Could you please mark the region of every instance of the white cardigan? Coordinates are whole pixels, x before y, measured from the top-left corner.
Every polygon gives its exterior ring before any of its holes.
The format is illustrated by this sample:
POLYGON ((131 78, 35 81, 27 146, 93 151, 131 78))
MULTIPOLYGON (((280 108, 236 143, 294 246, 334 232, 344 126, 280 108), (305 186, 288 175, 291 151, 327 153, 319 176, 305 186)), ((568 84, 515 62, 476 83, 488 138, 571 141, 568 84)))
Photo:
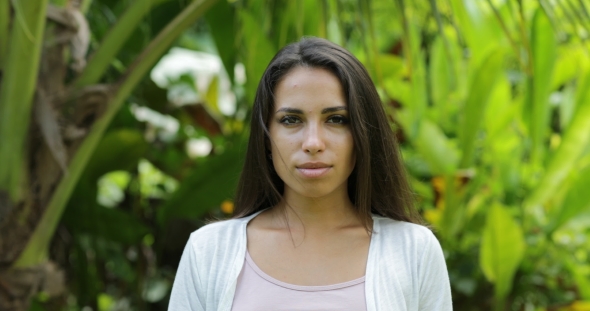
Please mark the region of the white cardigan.
MULTIPOLYGON (((452 310, 450 285, 443 254, 439 243, 430 230, 422 226, 373 215, 373 233, 371 238, 365 278, 365 288, 367 311, 385 310, 406 311, 448 311, 452 310)), ((173 286, 168 311, 231 311, 238 276, 242 268, 247 248, 246 225, 256 214, 243 218, 223 221, 207 225, 192 233, 183 253, 173 286)))

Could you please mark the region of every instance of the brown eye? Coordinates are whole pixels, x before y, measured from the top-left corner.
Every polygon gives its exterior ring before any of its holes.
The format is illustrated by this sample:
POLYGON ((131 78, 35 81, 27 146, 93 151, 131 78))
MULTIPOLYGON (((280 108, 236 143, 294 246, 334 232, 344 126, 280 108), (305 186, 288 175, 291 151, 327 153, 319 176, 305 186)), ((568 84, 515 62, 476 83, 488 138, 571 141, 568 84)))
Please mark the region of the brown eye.
POLYGON ((331 116, 327 121, 328 123, 341 124, 348 124, 349 122, 348 118, 344 116, 340 115, 333 115, 335 116, 331 116))
POLYGON ((301 121, 298 117, 294 116, 285 116, 281 118, 279 122, 283 124, 289 125, 298 124, 296 123, 301 123, 301 121))

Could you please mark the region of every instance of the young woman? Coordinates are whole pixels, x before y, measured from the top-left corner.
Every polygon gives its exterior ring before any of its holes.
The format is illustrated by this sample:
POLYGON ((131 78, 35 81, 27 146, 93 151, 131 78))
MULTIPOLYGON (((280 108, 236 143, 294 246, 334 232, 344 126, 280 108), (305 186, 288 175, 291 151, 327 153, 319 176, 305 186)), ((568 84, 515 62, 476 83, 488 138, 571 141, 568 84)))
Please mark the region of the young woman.
POLYGON ((169 310, 372 310, 423 311, 451 310, 451 294, 444 258, 439 243, 429 229, 421 225, 412 203, 412 193, 408 185, 395 138, 374 85, 364 67, 351 53, 324 39, 306 38, 282 49, 271 61, 259 84, 253 108, 250 137, 244 167, 235 198, 235 218, 205 226, 192 234, 182 257, 172 291, 169 310))

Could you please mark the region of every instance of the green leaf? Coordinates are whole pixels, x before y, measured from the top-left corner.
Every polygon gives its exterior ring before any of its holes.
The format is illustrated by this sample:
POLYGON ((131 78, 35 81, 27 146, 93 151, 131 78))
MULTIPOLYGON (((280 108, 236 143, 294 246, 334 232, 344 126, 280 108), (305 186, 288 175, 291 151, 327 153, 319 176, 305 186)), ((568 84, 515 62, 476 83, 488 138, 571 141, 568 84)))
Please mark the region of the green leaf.
POLYGON ((117 208, 109 208, 101 206, 96 203, 96 188, 88 191, 88 187, 96 187, 95 184, 87 187, 77 188, 77 193, 64 213, 63 220, 67 227, 76 234, 86 233, 94 237, 99 237, 104 239, 129 245, 139 243, 146 234, 150 233, 150 228, 134 215, 126 211, 121 210, 117 208))
POLYGON ((474 73, 471 77, 472 79, 470 84, 469 93, 465 102, 460 124, 460 130, 459 132, 460 142, 463 153, 460 166, 464 168, 472 165, 476 139, 482 123, 487 103, 496 85, 498 79, 502 70, 503 53, 493 50, 474 73))
POLYGON ((453 75, 453 63, 450 63, 447 51, 444 46, 444 41, 439 35, 434 41, 430 53, 431 57, 431 61, 429 69, 430 86, 432 97, 433 106, 442 108, 446 106, 447 98, 451 92, 453 87, 452 82, 454 78, 453 75))
POLYGON ((180 187, 160 209, 158 216, 158 220, 160 224, 164 224, 173 218, 184 218, 195 219, 201 216, 211 209, 220 205, 223 200, 232 199, 243 164, 243 160, 244 156, 240 148, 235 147, 226 149, 223 154, 206 158, 196 166, 186 179, 180 182, 180 187))
POLYGON ((217 48, 218 53, 229 77, 231 82, 234 83, 234 70, 236 59, 236 55, 238 50, 236 47, 236 37, 235 10, 228 1, 224 0, 223 1, 219 1, 205 14, 205 18, 210 27, 209 27, 217 48))
POLYGON ((482 241, 480 247, 480 266, 487 279, 494 283, 495 287, 496 304, 500 304, 510 291, 514 275, 524 256, 525 248, 523 233, 520 227, 514 220, 507 209, 498 203, 494 203, 488 213, 485 228, 484 226, 482 241))
POLYGON ((401 103, 404 108, 409 108, 411 104, 412 91, 412 87, 410 83, 402 80, 401 78, 396 77, 392 77, 384 80, 384 87, 388 97, 392 98, 401 103))
MULTIPOLYGON (((588 273, 589 269, 587 263, 585 266, 577 263, 571 259, 571 254, 563 254, 563 258, 565 258, 565 265, 573 276, 575 282, 579 293, 582 299, 586 300, 590 300, 590 273, 588 273)), ((586 309, 578 309, 583 311, 586 309)))
MULTIPOLYGON (((418 132, 415 138, 411 138, 412 143, 428 164, 433 175, 453 175, 457 168, 459 157, 459 152, 451 143, 439 127, 434 123, 427 119, 420 121, 418 132)), ((398 112, 398 120, 406 133, 411 126, 411 120, 408 115, 408 113, 405 109, 398 112)))
POLYGON ((380 54, 378 57, 378 61, 382 69, 381 70, 384 78, 401 79, 404 71, 404 60, 400 57, 395 55, 389 54, 380 54))
POLYGON ((548 131, 550 109, 549 102, 549 96, 552 90, 551 85, 555 60, 557 57, 557 44, 554 32, 548 18, 542 10, 538 9, 534 14, 531 38, 531 43, 533 67, 533 76, 528 79, 527 100, 524 106, 523 116, 528 125, 530 135, 532 142, 532 162, 541 160, 544 152, 543 144, 546 138, 548 131))
POLYGON ((588 188, 590 184, 590 166, 581 171, 573 170, 575 176, 573 184, 567 193, 565 199, 561 205, 561 207, 554 210, 553 211, 548 231, 551 232, 557 229, 579 214, 586 211, 590 210, 590 192, 588 188))
POLYGON ((242 34, 246 52, 245 63, 247 78, 246 85, 248 102, 253 103, 254 97, 260 80, 267 66, 270 62, 276 52, 274 47, 261 29, 262 28, 260 24, 250 12, 244 10, 239 13, 242 20, 242 34))
POLYGON ((407 132, 411 137, 415 137, 420 129, 420 123, 424 116, 427 108, 428 102, 427 81, 426 77, 425 54, 420 48, 420 41, 419 30, 417 26, 410 27, 410 42, 411 50, 405 50, 405 57, 410 60, 411 74, 411 101, 408 103, 411 114, 412 123, 407 132), (407 53, 412 54, 411 58, 407 53))
POLYGON ((516 115, 518 104, 511 99, 511 83, 506 79, 499 79, 491 94, 490 95, 484 116, 485 129, 486 133, 486 142, 489 143, 496 139, 502 140, 500 133, 506 130, 516 117, 516 115))
POLYGON ((585 67, 585 65, 588 61, 584 50, 580 47, 567 46, 561 47, 557 50, 557 56, 551 83, 551 89, 556 89, 571 80, 576 78, 580 73, 580 69, 585 67))
POLYGON ((488 10, 481 9, 484 1, 458 0, 451 0, 450 3, 452 7, 453 14, 469 48, 471 65, 476 66, 480 63, 494 46, 498 44, 503 35, 492 13, 488 10))
POLYGON ((124 129, 107 132, 98 145, 96 151, 93 155, 86 168, 84 179, 96 181, 99 177, 108 172, 119 170, 129 170, 137 166, 139 159, 144 155, 148 148, 148 145, 144 138, 142 133, 137 130, 124 129))
POLYGON ((0 0, 0 71, 3 69, 6 58, 9 39, 10 14, 10 0, 0 0))
POLYGON ((534 190, 525 201, 525 208, 531 213, 533 209, 539 211, 539 206, 545 203, 562 183, 572 170, 590 143, 590 69, 582 80, 581 79, 578 85, 577 107, 570 124, 564 135, 561 143, 547 166, 546 171, 539 183, 534 190))
POLYGON ((303 0, 301 4, 303 7, 303 12, 302 16, 300 16, 303 29, 303 35, 308 36, 315 36, 326 37, 322 36, 323 28, 322 21, 323 9, 319 6, 321 6, 320 1, 314 0, 303 0))

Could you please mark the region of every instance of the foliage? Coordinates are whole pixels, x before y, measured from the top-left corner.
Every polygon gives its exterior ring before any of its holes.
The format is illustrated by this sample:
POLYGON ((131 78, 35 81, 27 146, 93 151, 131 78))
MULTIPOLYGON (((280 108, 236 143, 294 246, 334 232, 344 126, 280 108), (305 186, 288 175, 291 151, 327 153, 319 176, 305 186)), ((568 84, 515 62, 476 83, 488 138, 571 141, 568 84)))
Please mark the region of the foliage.
MULTIPOLYGON (((52 49, 43 46, 40 69, 34 69, 40 44, 24 40, 29 34, 38 41, 44 28, 46 45, 59 26, 52 18, 42 27, 44 12, 18 8, 19 1, 0 0, 0 140, 0 162, 0 204, 9 196, 12 208, 6 219, 27 219, 36 231, 25 248, 35 256, 1 257, 3 265, 31 266, 44 260, 50 238, 49 258, 66 270, 67 292, 55 297, 37 293, 30 309, 81 309, 87 306, 95 310, 165 309, 174 271, 188 235, 207 220, 231 215, 231 198, 240 171, 250 109, 257 83, 270 59, 279 48, 305 35, 325 37, 348 48, 365 64, 375 82, 396 129, 421 212, 434 227, 446 254, 456 310, 587 310, 590 299, 590 190, 590 65, 589 50, 590 4, 585 0, 424 0, 216 1, 85 1, 90 32, 90 50, 86 72, 62 68, 64 83, 78 91, 106 84, 109 95, 107 108, 92 124, 83 140, 68 143, 68 169, 47 197, 35 197, 21 186, 40 176, 21 162, 44 164, 38 157, 26 158, 28 153, 52 153, 32 148, 41 129, 29 117, 38 105, 32 98, 42 90, 50 93, 59 91, 34 81, 52 76, 43 66, 52 49), (163 81, 145 76, 170 45, 197 51, 219 66, 208 74, 199 69, 166 76, 163 81), (44 214, 55 211, 49 222, 32 217, 27 197, 42 203, 44 214), (207 146, 205 154, 190 151, 196 146, 207 146), (27 61, 12 61, 28 49, 27 61), (8 26, 2 16, 11 16, 8 26), (228 100, 236 106, 227 110, 228 100)), ((60 122, 68 120, 69 99, 52 106, 60 122)), ((65 50, 59 50, 70 66, 76 60, 65 50)), ((65 125, 59 132, 66 137, 65 125)))

